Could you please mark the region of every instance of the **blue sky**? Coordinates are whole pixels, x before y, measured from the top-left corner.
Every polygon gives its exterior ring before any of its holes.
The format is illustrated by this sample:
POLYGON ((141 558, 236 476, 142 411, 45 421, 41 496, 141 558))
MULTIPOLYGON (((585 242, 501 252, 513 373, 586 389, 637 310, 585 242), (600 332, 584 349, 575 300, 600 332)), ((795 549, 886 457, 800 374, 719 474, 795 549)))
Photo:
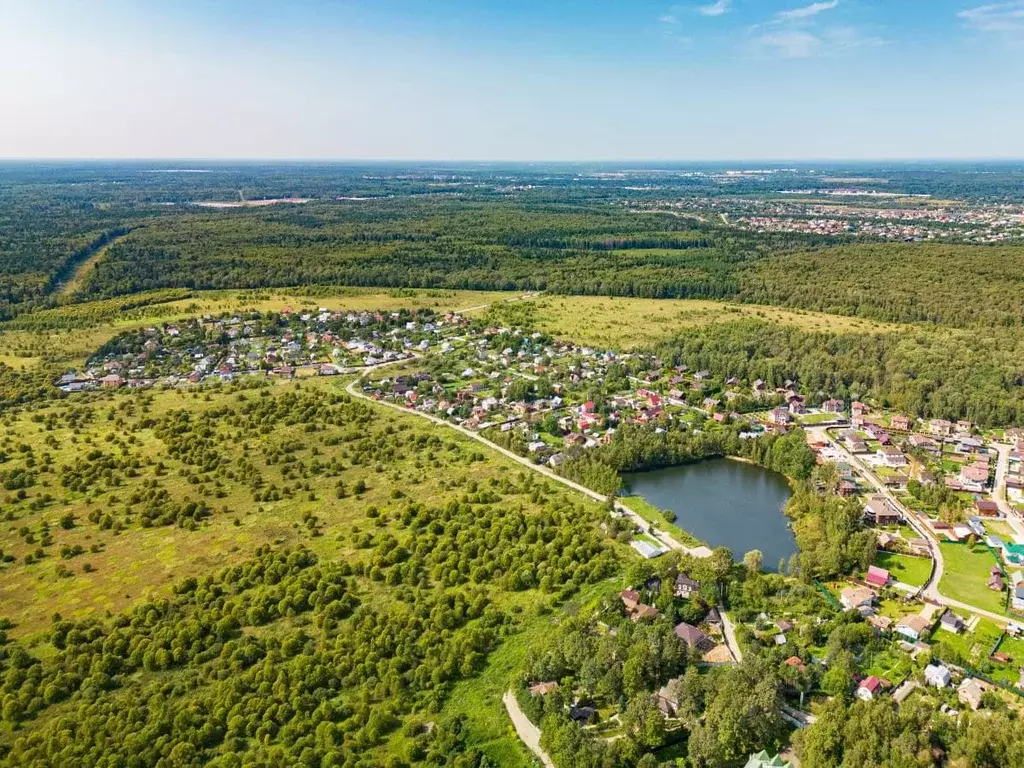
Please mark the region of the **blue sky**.
POLYGON ((610 0, 289 0, 178 0, 172 3, 114 0, 0 0, 0 157, 158 157, 478 160, 1024 158, 1024 0, 985 3, 981 0, 701 0, 692 3, 610 0))

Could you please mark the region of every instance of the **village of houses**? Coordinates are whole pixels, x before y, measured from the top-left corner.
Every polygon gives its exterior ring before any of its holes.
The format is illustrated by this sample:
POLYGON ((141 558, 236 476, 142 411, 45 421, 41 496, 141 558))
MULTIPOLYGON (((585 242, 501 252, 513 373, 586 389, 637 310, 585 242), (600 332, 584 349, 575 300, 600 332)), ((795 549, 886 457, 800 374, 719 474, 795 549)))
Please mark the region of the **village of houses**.
POLYGON ((123 334, 107 344, 88 361, 85 371, 68 371, 55 384, 67 394, 102 389, 188 386, 213 382, 230 382, 247 375, 285 379, 351 373, 382 364, 396 362, 428 349, 444 331, 466 324, 463 317, 453 313, 437 316, 423 309, 418 312, 342 312, 323 309, 298 313, 286 307, 279 313, 247 313, 217 318, 209 316, 123 334))
MULTIPOLYGON (((998 682, 1024 690, 1024 575, 1024 524, 1021 520, 1024 455, 1024 429, 986 435, 965 422, 924 421, 830 398, 812 407, 791 380, 775 388, 762 381, 716 380, 708 371, 664 366, 648 356, 599 350, 499 327, 462 332, 436 349, 437 356, 376 372, 363 389, 368 395, 442 418, 500 441, 535 462, 557 469, 569 456, 610 441, 618 427, 630 422, 654 425, 680 420, 694 429, 714 429, 716 423, 739 423, 746 438, 803 426, 820 462, 834 464, 838 476, 837 493, 862 500, 865 524, 877 529, 880 563, 856 580, 828 586, 841 609, 861 612, 876 631, 893 639, 900 653, 912 660, 931 648, 925 640, 937 632, 964 649, 963 662, 990 671, 998 682), (933 580, 932 560, 945 547, 958 547, 984 563, 960 574, 949 561, 941 588, 972 580, 953 595, 966 605, 980 588, 991 600, 982 607, 997 617, 945 606, 926 586, 933 580), (916 489, 925 500, 939 491, 945 501, 941 513, 910 493, 916 489)), ((981 694, 994 686, 959 665, 935 662, 914 678, 908 664, 900 675, 867 675, 858 683, 857 696, 894 695, 901 699, 920 686, 942 683, 974 710, 981 705, 981 694)), ((724 640, 718 610, 712 607, 701 627, 680 623, 676 633, 708 663, 725 663, 737 654, 724 640)), ((666 548, 640 525, 631 544, 643 557, 658 557, 666 548)), ((641 601, 642 589, 622 593, 624 610, 637 621, 658 613, 641 601)), ((772 642, 785 643, 788 619, 763 617, 756 631, 772 630, 772 642)), ((674 589, 684 599, 689 577, 682 573, 674 589)), ((792 664, 812 663, 794 657, 792 664)))
MULTIPOLYGON (((859 612, 876 632, 893 640, 895 661, 857 680, 858 697, 890 695, 900 701, 917 689, 948 689, 960 704, 977 710, 986 690, 1024 688, 1024 429, 984 433, 965 421, 923 420, 832 397, 811 404, 795 382, 743 381, 681 366, 668 367, 649 355, 596 350, 535 333, 480 325, 452 313, 287 311, 208 317, 130 332, 111 341, 90 360, 84 372, 69 372, 55 384, 70 394, 100 388, 180 387, 252 376, 286 378, 361 373, 365 395, 428 414, 491 437, 519 453, 556 470, 570 456, 609 441, 623 423, 650 424, 655 430, 675 421, 694 431, 739 423, 744 439, 803 426, 820 463, 836 467, 836 493, 862 502, 865 524, 877 530, 879 564, 843 583, 821 585, 838 610, 859 612), (937 660, 918 669, 911 660, 929 652, 936 637, 962 651, 955 660, 937 660), (935 560, 944 561, 939 581, 935 560)), ((700 626, 681 623, 675 632, 708 663, 728 663, 741 652, 725 639, 722 614, 712 605, 700 626)), ((794 617, 761 615, 747 630, 783 646, 794 617)), ((644 587, 622 592, 623 610, 636 621, 658 613, 643 602, 644 587)), ((665 552, 662 540, 640 525, 631 544, 646 559, 665 552)), ((700 585, 681 573, 672 586, 679 600, 695 594, 700 585)), ((816 661, 792 656, 787 663, 801 668, 816 661)), ((797 725, 809 716, 795 707, 790 714, 797 725)))

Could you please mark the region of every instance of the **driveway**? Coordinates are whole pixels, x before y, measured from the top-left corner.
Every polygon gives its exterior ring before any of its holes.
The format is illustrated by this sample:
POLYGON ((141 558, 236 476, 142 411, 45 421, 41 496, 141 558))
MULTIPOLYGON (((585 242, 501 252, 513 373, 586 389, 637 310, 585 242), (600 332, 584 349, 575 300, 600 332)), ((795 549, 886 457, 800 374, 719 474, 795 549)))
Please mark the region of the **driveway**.
POLYGON ((541 732, 522 711, 513 692, 509 690, 503 696, 503 702, 520 739, 541 762, 547 768, 554 768, 554 764, 540 745, 541 732))

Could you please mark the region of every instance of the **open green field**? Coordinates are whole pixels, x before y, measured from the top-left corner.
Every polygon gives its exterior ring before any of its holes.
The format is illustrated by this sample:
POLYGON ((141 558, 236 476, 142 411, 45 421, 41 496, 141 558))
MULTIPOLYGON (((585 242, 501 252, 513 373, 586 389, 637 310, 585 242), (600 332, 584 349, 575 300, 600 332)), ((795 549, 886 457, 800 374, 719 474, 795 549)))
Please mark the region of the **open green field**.
POLYGON ((645 346, 670 336, 682 329, 736 321, 745 318, 755 318, 804 330, 859 331, 867 332, 893 330, 900 326, 851 317, 775 307, 702 300, 583 296, 542 296, 533 301, 537 311, 537 324, 543 330, 579 343, 623 349, 645 346))
POLYGON ((931 571, 931 560, 927 558, 886 552, 879 552, 876 559, 876 565, 888 570, 893 578, 899 581, 912 586, 919 587, 925 583, 931 571))
MULTIPOLYGON (((104 615, 166 592, 174 581, 247 558, 260 544, 304 545, 321 555, 359 557, 351 536, 372 506, 386 510, 407 497, 424 504, 439 504, 450 496, 453 485, 472 480, 478 484, 524 475, 524 469, 497 454, 484 460, 471 460, 479 446, 457 433, 393 411, 355 404, 365 438, 373 442, 391 435, 389 448, 374 462, 353 454, 351 448, 332 449, 327 443, 334 429, 313 437, 303 423, 282 423, 268 435, 255 428, 222 423, 206 441, 231 465, 258 467, 262 490, 277 487, 280 498, 256 501, 252 485, 226 475, 203 476, 186 456, 170 455, 160 425, 174 423, 187 408, 191 422, 203 421, 205 414, 243 405, 247 399, 299 403, 337 395, 343 389, 341 381, 313 380, 268 385, 254 392, 222 388, 103 394, 85 404, 70 398, 6 419, 0 429, 0 446, 17 446, 22 459, 12 459, 3 466, 8 472, 34 461, 46 461, 49 467, 20 499, 9 490, 4 497, 7 522, 0 529, 0 548, 16 561, 3 566, 0 599, 19 636, 44 629, 54 611, 73 618, 104 615), (144 497, 154 481, 167 495, 167 504, 204 503, 214 512, 193 531, 176 525, 145 527, 115 522, 136 520, 144 497), (79 491, 65 486, 60 481, 91 451, 111 466, 125 456, 138 465, 132 472, 114 469, 79 491), (310 471, 311 464, 331 459, 333 454, 346 467, 340 474, 310 471), (44 525, 53 540, 44 557, 24 562, 41 545, 44 525), (85 523, 96 513, 114 518, 109 528, 85 523), (407 446, 436 439, 439 447, 424 454, 407 446), (62 547, 80 547, 84 552, 67 560, 57 555, 62 547), (64 531, 57 519, 70 515, 78 524, 64 531), (343 500, 336 495, 339 478, 349 490, 343 500), (74 577, 57 578, 60 567, 72 569, 74 577), (358 495, 351 490, 361 483, 367 488, 358 495), (306 525, 315 515, 316 527, 306 525)), ((577 496, 558 487, 552 492, 577 496)))
MULTIPOLYGON (((382 623, 413 609, 441 617, 447 601, 486 601, 489 617, 459 630, 461 619, 444 618, 445 632, 434 636, 434 664, 460 647, 457 664, 444 673, 455 679, 455 693, 439 688, 435 704, 411 709, 405 699, 362 690, 368 707, 409 717, 364 737, 366 754, 403 756, 420 753, 427 723, 461 716, 466 726, 461 749, 479 749, 498 765, 530 764, 505 717, 499 698, 534 638, 558 621, 563 598, 589 603, 622 588, 613 576, 630 549, 607 538, 598 525, 607 517, 602 507, 446 428, 348 397, 341 378, 271 383, 248 382, 183 390, 105 391, 8 412, 0 423, 4 516, 0 529, 0 604, 11 625, 6 635, 46 661, 58 652, 48 631, 53 617, 99 625, 153 600, 181 600, 173 587, 189 577, 202 579, 228 566, 249 567, 254 558, 298 549, 348 571, 347 585, 364 618, 372 611, 382 623), (534 525, 546 529, 540 550, 530 545, 534 525), (591 586, 580 594, 572 586, 575 572, 592 574, 578 583, 591 586), (560 551, 557 571, 544 560, 560 551), (452 557, 431 563, 449 545, 452 557)), ((316 634, 308 618, 265 622, 242 610, 246 637, 253 642, 280 642, 303 625, 316 634)), ((117 680, 130 694, 120 702, 154 693, 148 675, 117 680)), ((214 684, 183 691, 174 706, 226 695, 214 684)), ((377 632, 363 636, 344 624, 324 642, 371 643, 377 632)), ((27 719, 25 733, 44 738, 52 718, 27 719)), ((389 659, 388 652, 367 647, 357 655, 389 659)), ((426 685, 418 676, 402 684, 414 693, 426 685)), ((306 647, 311 659, 326 651, 317 643, 306 647)), ((188 675, 206 662, 189 661, 188 675)), ((183 679, 175 669, 165 679, 183 679)), ((298 606, 296 615, 316 609, 298 606)))
POLYGON ((939 588, 942 593, 952 598, 995 613, 1004 613, 1005 601, 1005 594, 992 591, 987 585, 991 567, 998 564, 990 552, 982 545, 975 546, 973 551, 964 544, 940 543, 944 561, 944 572, 939 588))

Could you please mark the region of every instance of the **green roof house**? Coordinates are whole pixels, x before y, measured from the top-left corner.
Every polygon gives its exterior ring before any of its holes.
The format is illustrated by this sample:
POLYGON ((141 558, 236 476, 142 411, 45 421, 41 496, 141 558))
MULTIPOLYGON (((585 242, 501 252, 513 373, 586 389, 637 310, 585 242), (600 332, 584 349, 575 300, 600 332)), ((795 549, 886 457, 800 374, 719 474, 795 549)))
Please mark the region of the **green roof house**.
POLYGON ((1005 559, 1012 564, 1019 565, 1024 564, 1024 545, 1014 543, 1012 544, 1004 544, 1003 550, 1005 559))
POLYGON ((767 751, 762 750, 761 752, 750 756, 744 768, 791 768, 791 764, 783 759, 778 755, 771 756, 767 751))

